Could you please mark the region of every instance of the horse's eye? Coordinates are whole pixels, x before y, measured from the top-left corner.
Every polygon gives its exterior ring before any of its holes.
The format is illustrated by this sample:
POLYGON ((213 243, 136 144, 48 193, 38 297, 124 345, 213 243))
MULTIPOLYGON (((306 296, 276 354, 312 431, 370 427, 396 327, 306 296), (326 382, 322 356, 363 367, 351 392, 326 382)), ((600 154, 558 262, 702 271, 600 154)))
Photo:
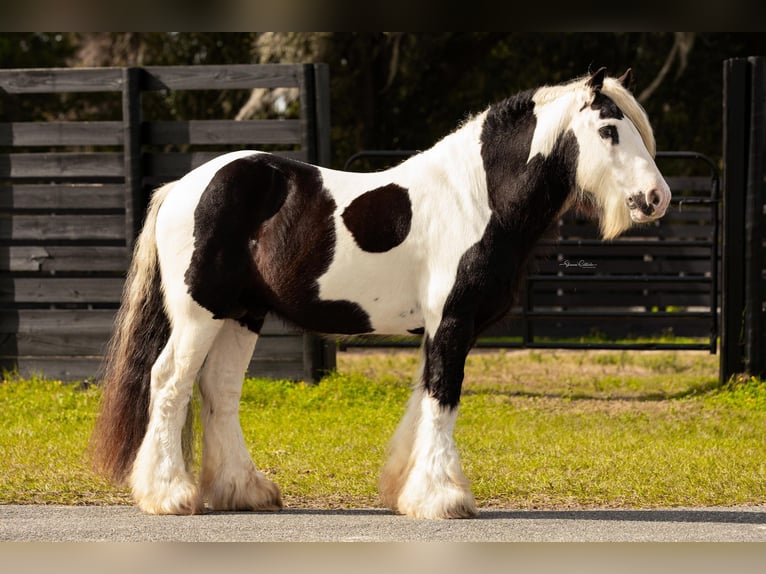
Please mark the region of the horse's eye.
POLYGON ((599 134, 602 139, 610 139, 612 144, 615 145, 619 143, 619 137, 617 128, 613 125, 608 125, 602 127, 598 129, 599 134))

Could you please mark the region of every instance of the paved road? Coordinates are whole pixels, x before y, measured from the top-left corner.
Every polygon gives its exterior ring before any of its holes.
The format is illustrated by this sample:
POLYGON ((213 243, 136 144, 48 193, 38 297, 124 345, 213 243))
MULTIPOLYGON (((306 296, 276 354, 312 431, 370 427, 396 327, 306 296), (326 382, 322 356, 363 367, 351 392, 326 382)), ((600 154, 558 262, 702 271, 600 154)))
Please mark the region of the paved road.
POLYGON ((105 507, 39 506, 0 505, 0 541, 102 541, 125 542, 168 541, 190 542, 205 541, 314 542, 319 541, 414 542, 435 541, 501 542, 586 541, 631 542, 699 541, 738 542, 766 541, 766 507, 644 510, 530 511, 483 510, 479 519, 442 521, 413 520, 378 509, 341 510, 285 510, 279 513, 212 513, 194 516, 149 516, 132 507, 119 506, 105 507))

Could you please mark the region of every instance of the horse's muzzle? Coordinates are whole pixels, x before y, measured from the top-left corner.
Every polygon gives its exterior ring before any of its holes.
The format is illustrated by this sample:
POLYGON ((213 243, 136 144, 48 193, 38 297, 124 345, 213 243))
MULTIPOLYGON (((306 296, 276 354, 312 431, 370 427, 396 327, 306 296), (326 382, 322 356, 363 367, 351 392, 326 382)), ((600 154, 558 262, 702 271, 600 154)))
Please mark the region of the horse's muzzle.
POLYGON ((636 222, 642 222, 655 220, 663 216, 665 213, 670 201, 670 191, 655 188, 645 192, 638 192, 626 198, 626 204, 630 211, 631 219, 636 222))

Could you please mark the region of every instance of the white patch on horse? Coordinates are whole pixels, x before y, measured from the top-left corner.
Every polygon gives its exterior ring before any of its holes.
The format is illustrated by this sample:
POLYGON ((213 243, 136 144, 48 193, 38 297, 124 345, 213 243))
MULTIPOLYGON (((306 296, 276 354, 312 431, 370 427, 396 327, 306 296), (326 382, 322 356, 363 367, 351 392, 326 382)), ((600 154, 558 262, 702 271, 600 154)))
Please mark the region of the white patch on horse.
POLYGON ((370 174, 351 174, 325 169, 321 170, 324 184, 338 206, 334 214, 336 245, 332 263, 327 272, 318 279, 320 298, 326 300, 341 299, 357 303, 368 313, 375 334, 406 334, 410 330, 423 327, 435 329, 441 320, 443 306, 454 283, 460 258, 464 252, 482 237, 491 214, 488 203, 486 181, 480 150, 480 136, 485 113, 471 119, 460 128, 437 143, 428 154, 420 154, 386 171, 370 174), (396 184, 408 190, 412 208, 411 232, 401 244, 384 253, 370 253, 360 249, 342 219, 343 210, 365 191, 391 183, 396 184))
POLYGON ((540 88, 532 98, 535 103, 534 112, 536 119, 536 126, 530 147, 527 164, 536 156, 541 155, 546 158, 552 151, 561 134, 571 121, 573 110, 576 106, 576 93, 566 93, 554 99, 551 99, 550 88, 540 88))

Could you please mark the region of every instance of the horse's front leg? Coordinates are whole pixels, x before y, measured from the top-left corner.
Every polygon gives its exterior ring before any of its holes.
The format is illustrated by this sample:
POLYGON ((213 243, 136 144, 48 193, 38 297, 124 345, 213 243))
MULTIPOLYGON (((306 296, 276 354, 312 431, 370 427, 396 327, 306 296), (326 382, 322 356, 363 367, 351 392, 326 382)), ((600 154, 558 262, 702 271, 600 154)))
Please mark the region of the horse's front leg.
POLYGON ((426 332, 422 349, 422 361, 419 380, 409 402, 407 411, 391 441, 389 457, 381 477, 380 490, 383 501, 390 508, 414 518, 463 518, 477 516, 476 504, 467 480, 463 474, 453 435, 457 414, 466 357, 473 340, 471 326, 454 320, 443 320, 432 339, 426 332))

